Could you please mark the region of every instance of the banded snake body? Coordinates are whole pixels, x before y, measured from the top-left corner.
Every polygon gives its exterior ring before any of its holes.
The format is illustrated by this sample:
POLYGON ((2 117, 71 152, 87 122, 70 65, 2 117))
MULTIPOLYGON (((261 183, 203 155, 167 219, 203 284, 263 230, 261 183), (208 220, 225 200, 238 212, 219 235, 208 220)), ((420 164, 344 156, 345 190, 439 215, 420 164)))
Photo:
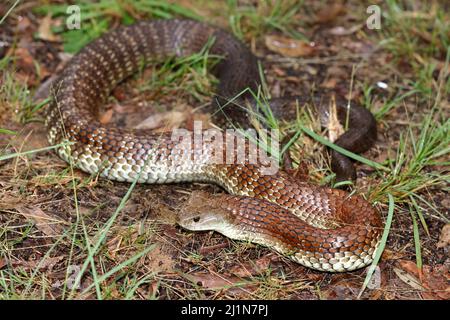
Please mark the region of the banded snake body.
MULTIPOLYGON (((67 65, 53 86, 52 90, 54 99, 47 112, 46 123, 50 145, 68 141, 72 143, 56 150, 59 156, 87 173, 96 173, 110 180, 146 183, 169 183, 187 181, 200 181, 214 183, 223 187, 229 194, 214 195, 203 192, 194 192, 181 211, 178 223, 189 230, 215 230, 231 238, 255 242, 272 248, 305 266, 318 270, 333 272, 351 271, 366 266, 372 261, 382 230, 382 221, 378 212, 364 199, 341 190, 317 186, 301 181, 280 170, 273 174, 264 174, 260 163, 250 163, 247 158, 244 163, 220 164, 212 163, 212 145, 204 143, 201 150, 192 150, 197 155, 180 162, 180 149, 169 133, 157 134, 144 130, 135 130, 101 125, 96 116, 99 105, 105 102, 111 91, 117 84, 137 71, 144 63, 173 56, 187 56, 200 51, 210 37, 215 38, 210 53, 224 56, 215 69, 219 82, 216 102, 221 105, 247 88, 255 90, 260 83, 256 57, 239 41, 225 31, 204 23, 187 20, 153 20, 119 28, 104 35, 83 48, 67 65)), ((348 130, 335 143, 353 152, 365 151, 376 138, 376 125, 371 113, 359 106, 351 106, 348 130)), ((354 176, 350 160, 335 151, 332 155, 333 170, 348 177, 354 176)), ((245 110, 231 106, 223 110, 231 119, 246 120, 247 115, 245 110)), ((246 140, 246 149, 253 148, 252 142, 246 140)), ((239 99, 251 100, 251 96, 245 95, 239 99)), ((340 107, 340 118, 347 109, 340 107)), ((283 101, 274 99, 274 105, 283 101)))

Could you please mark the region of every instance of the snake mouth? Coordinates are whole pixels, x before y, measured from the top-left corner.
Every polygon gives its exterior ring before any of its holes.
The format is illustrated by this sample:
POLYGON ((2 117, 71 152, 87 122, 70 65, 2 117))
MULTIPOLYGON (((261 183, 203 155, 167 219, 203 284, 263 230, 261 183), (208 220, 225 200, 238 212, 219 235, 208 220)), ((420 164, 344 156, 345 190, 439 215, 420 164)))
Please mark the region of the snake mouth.
POLYGON ((219 231, 225 226, 225 222, 222 218, 218 216, 213 213, 203 213, 201 214, 195 214, 179 217, 177 223, 182 227, 189 230, 194 231, 201 231, 212 230, 219 231))

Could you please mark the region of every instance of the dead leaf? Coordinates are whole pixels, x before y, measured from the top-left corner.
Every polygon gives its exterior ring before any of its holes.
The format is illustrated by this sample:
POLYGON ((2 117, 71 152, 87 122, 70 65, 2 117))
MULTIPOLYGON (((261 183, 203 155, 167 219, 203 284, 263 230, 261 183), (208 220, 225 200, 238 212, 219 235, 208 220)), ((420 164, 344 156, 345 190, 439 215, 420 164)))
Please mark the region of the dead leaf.
POLYGON ((122 87, 117 87, 112 91, 112 95, 119 101, 121 101, 125 100, 126 96, 126 92, 125 91, 122 87))
POLYGON ((380 300, 380 299, 384 293, 384 290, 379 289, 375 289, 373 290, 372 290, 370 294, 370 298, 368 299, 373 300, 380 300))
POLYGON ((27 30, 27 29, 31 28, 32 24, 29 18, 23 15, 21 15, 20 17, 19 15, 17 27, 18 32, 26 32, 27 30))
POLYGON ((148 289, 142 288, 138 288, 137 291, 140 294, 148 300, 149 298, 154 297, 158 294, 160 281, 154 281, 148 285, 147 288, 148 289))
POLYGON ((52 237, 56 236, 61 235, 63 230, 62 225, 64 222, 54 217, 50 216, 44 212, 39 208, 34 206, 30 207, 30 206, 24 207, 26 206, 19 206, 17 209, 19 213, 28 219, 33 221, 38 229, 43 233, 48 236, 52 237))
POLYGON ((337 79, 333 77, 334 78, 329 78, 322 83, 321 86, 322 87, 326 88, 331 89, 335 88, 338 82, 338 80, 337 79))
POLYGON ((404 270, 397 268, 394 267, 394 272, 398 277, 401 280, 413 288, 417 290, 422 291, 424 290, 424 288, 421 284, 419 279, 411 274, 407 272, 404 270))
POLYGON ((350 35, 356 32, 362 28, 363 28, 364 24, 360 24, 347 28, 340 26, 339 26, 332 28, 327 32, 330 34, 336 36, 345 36, 350 35))
POLYGON ((412 275, 420 279, 422 270, 419 270, 416 263, 413 262, 408 260, 400 260, 399 259, 398 264, 401 268, 402 269, 412 275))
POLYGON ((36 73, 36 61, 28 49, 24 47, 18 47, 11 50, 11 54, 15 56, 16 66, 18 71, 15 74, 16 79, 20 82, 25 83, 31 86, 35 86, 39 84, 40 80, 50 74, 45 65, 39 63, 39 74, 36 73))
POLYGON ((429 291, 425 292, 424 297, 431 299, 437 299, 450 300, 450 285, 449 287, 450 279, 450 274, 448 266, 444 265, 439 265, 432 268, 433 267, 428 266, 424 266, 423 279, 423 284, 429 291))
POLYGON ((329 6, 324 6, 322 10, 319 11, 316 15, 316 22, 321 24, 328 23, 336 19, 337 17, 345 12, 345 8, 342 2, 340 1, 336 1, 333 5, 329 6))
POLYGON ((327 126, 328 132, 328 137, 331 142, 332 142, 336 141, 338 137, 344 133, 344 131, 343 127, 340 123, 337 115, 336 102, 333 95, 333 97, 330 102, 329 111, 328 113, 329 115, 327 126))
POLYGON ((313 55, 317 51, 314 43, 312 43, 302 40, 298 40, 290 38, 279 36, 265 36, 265 43, 268 49, 275 52, 287 57, 293 57, 291 58, 309 56, 313 55))
POLYGON ((7 263, 6 259, 0 258, 0 269, 2 269, 5 265, 6 267, 7 263))
POLYGON ((150 284, 152 285, 149 285, 149 296, 155 296, 158 292, 158 290, 160 283, 159 281, 155 281, 150 284))
POLYGON ((200 273, 196 273, 185 275, 187 279, 191 281, 204 288, 214 290, 227 289, 242 283, 243 280, 235 276, 227 276, 215 274, 207 273, 202 273, 198 272, 200 273))
POLYGON ((404 257, 404 253, 397 251, 393 251, 387 248, 383 251, 382 255, 382 259, 383 261, 392 260, 398 260, 404 257))
POLYGON ((219 249, 225 248, 228 247, 229 244, 226 242, 222 242, 224 243, 221 243, 214 245, 200 248, 199 253, 203 255, 210 254, 208 253, 213 252, 219 249))
POLYGON ((325 296, 327 300, 348 300, 355 296, 358 292, 360 289, 360 285, 350 280, 342 280, 332 285, 329 289, 324 292, 324 296, 325 296))
POLYGON ((50 14, 47 14, 41 21, 39 26, 37 35, 39 39, 40 39, 53 42, 60 41, 60 38, 52 32, 51 28, 52 26, 52 18, 50 14))
POLYGON ((439 240, 436 246, 438 247, 436 248, 442 248, 446 247, 450 245, 450 223, 447 223, 447 224, 443 226, 439 240))
POLYGON ((35 258, 27 260, 23 260, 11 261, 11 265, 14 267, 18 267, 19 266, 24 268, 28 270, 32 270, 38 268, 42 271, 43 270, 47 270, 51 272, 53 271, 58 264, 66 258, 66 256, 62 255, 55 257, 47 257, 44 259, 40 260, 35 258))
POLYGON ((286 75, 286 71, 276 66, 273 66, 272 69, 274 73, 274 75, 278 76, 279 77, 285 77, 286 75))
POLYGON ((402 269, 394 268, 394 271, 401 280, 416 289, 422 291, 421 294, 424 299, 442 299, 446 300, 450 299, 450 288, 448 284, 450 280, 450 273, 447 265, 438 265, 433 268, 427 265, 423 266, 422 270, 419 270, 413 261, 400 260, 399 265, 402 269))
MULTIPOLYGON (((139 110, 138 106, 134 105, 126 104, 125 105, 121 104, 114 104, 112 109, 114 110, 114 113, 123 114, 128 114, 136 112, 140 111, 139 110)), ((124 100, 124 98, 121 99, 124 100)), ((118 95, 120 95, 119 93, 118 95)), ((119 98, 118 100, 120 100, 119 98)))
POLYGON ((163 249, 162 245, 157 245, 154 249, 147 253, 145 263, 146 267, 150 269, 155 273, 168 273, 173 272, 174 267, 175 263, 170 253, 163 249))
POLYGON ((99 121, 103 124, 107 124, 111 121, 113 114, 113 109, 108 109, 101 115, 99 121))
POLYGON ((41 124, 37 123, 27 123, 23 128, 21 132, 14 141, 14 145, 17 145, 17 151, 24 152, 29 150, 33 150, 41 148, 48 146, 47 139, 47 133, 45 128, 41 124))
POLYGON ((177 128, 186 120, 187 116, 187 112, 173 111, 168 112, 160 113, 152 115, 138 124, 135 129, 145 129, 168 128, 177 128))
POLYGON ((12 49, 13 54, 16 58, 16 66, 18 71, 16 72, 15 77, 18 82, 25 83, 31 86, 35 85, 39 82, 35 73, 35 66, 34 59, 28 49, 21 47, 19 47, 13 50, 12 49))
POLYGON ((196 123, 202 123, 202 127, 205 129, 208 129, 213 127, 211 121, 211 114, 207 113, 195 113, 189 112, 188 115, 187 120, 186 118, 185 128, 190 131, 198 130, 196 127, 196 123))
POLYGON ((261 274, 265 272, 269 267, 272 260, 272 258, 268 255, 265 256, 255 261, 250 261, 240 265, 233 266, 229 272, 241 278, 246 278, 261 274))
POLYGON ((61 256, 53 257, 48 257, 43 260, 41 264, 41 262, 39 262, 39 267, 42 271, 42 269, 46 269, 51 272, 55 267, 58 264, 65 259, 66 259, 66 256, 62 255, 61 256))

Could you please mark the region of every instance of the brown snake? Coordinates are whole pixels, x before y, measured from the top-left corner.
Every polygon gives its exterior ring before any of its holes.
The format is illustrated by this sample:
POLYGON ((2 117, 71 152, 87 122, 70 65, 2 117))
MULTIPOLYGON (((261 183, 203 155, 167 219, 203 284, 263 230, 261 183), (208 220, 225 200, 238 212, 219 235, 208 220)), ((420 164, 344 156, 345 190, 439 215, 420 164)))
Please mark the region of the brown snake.
MULTIPOLYGON (((257 60, 245 46, 228 33, 207 24, 188 20, 156 20, 119 28, 102 36, 81 50, 67 65, 53 87, 54 102, 49 107, 46 119, 49 143, 56 144, 69 140, 70 144, 57 149, 59 156, 86 172, 97 173, 111 180, 147 183, 166 183, 188 181, 201 181, 219 184, 232 195, 213 195, 195 192, 181 211, 178 224, 192 230, 216 230, 231 238, 247 240, 271 247, 305 266, 324 271, 350 271, 367 265, 372 261, 383 226, 379 213, 359 196, 350 195, 345 191, 321 187, 301 182, 282 171, 264 175, 263 155, 255 164, 246 157, 243 163, 218 164, 210 160, 216 155, 211 142, 205 141, 200 148, 189 149, 188 158, 183 158, 185 147, 168 133, 155 134, 146 130, 137 130, 109 127, 101 124, 96 116, 99 105, 105 102, 111 91, 119 82, 139 70, 142 64, 172 56, 186 56, 200 51, 211 36, 215 39, 209 53, 224 56, 214 70, 220 80, 215 101, 221 106, 245 88, 256 89, 259 84, 257 60)), ((349 111, 348 131, 337 140, 336 144, 355 152, 365 151, 375 140, 376 126, 371 113, 359 106, 348 108, 338 107, 341 121, 349 111)), ((333 169, 346 178, 355 176, 350 160, 337 153, 332 153, 333 169)), ((222 110, 232 119, 247 122, 247 110, 233 106, 222 110)), ((247 151, 256 147, 247 140, 244 145, 247 151)), ((251 97, 245 93, 239 101, 250 101, 251 97)), ((274 99, 273 105, 283 105, 283 99, 274 99)))

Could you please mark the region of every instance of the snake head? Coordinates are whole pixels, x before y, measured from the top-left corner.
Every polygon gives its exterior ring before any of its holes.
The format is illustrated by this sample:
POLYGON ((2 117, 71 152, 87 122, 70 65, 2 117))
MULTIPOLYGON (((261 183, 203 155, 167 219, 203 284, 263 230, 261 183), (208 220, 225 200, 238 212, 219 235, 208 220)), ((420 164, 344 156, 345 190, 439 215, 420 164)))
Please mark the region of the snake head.
POLYGON ((194 191, 187 202, 183 206, 177 218, 177 223, 184 228, 193 231, 201 231, 212 230, 223 233, 232 222, 233 218, 230 212, 223 207, 223 195, 212 195, 212 194, 200 191, 194 191))

